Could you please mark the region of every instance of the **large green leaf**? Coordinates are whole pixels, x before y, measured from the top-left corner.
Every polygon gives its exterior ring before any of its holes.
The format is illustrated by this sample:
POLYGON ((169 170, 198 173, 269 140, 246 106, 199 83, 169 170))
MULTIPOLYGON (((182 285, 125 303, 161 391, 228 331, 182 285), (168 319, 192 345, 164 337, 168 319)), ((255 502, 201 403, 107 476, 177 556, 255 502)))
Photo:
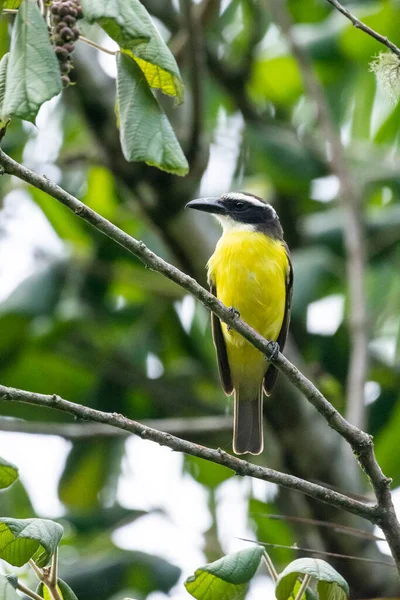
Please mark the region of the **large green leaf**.
POLYGON ((254 547, 237 552, 226 556, 212 563, 206 565, 196 570, 194 576, 189 577, 185 582, 185 586, 188 592, 194 597, 199 600, 237 600, 244 598, 247 588, 248 583, 252 578, 256 572, 261 560, 263 553, 263 548, 259 546, 254 547))
MULTIPOLYGON (((277 506, 272 503, 265 503, 252 497, 249 502, 249 517, 255 530, 257 538, 260 543, 266 542, 272 544, 284 545, 289 547, 293 545, 294 541, 293 534, 288 524, 285 520, 272 518, 278 511, 277 506)), ((294 551, 286 548, 275 548, 271 547, 267 549, 275 566, 282 569, 295 557, 294 551)))
POLYGON ((186 455, 185 454, 184 461, 185 468, 198 483, 211 489, 215 489, 222 483, 231 477, 233 477, 233 473, 229 470, 221 466, 214 463, 207 463, 203 460, 197 457, 186 455))
POLYGON ((18 9, 22 2, 22 0, 0 0, 0 10, 5 9, 18 9))
POLYGON ((87 514, 91 515, 98 509, 100 494, 109 485, 114 474, 119 472, 116 464, 120 459, 120 444, 118 440, 109 440, 103 439, 95 443, 91 441, 80 441, 75 443, 68 457, 64 471, 59 483, 59 495, 62 502, 73 512, 77 514, 87 514), (85 493, 81 492, 85 487, 85 493))
POLYGON ((60 92, 62 88, 59 66, 49 38, 47 27, 36 2, 32 0, 23 0, 18 12, 12 34, 10 54, 7 69, 6 87, 4 100, 2 117, 18 117, 34 122, 39 109, 42 104, 60 92))
MULTIPOLYGON (((62 580, 58 578, 57 586, 59 594, 62 600, 79 600, 75 594, 69 586, 62 580)), ((40 582, 36 591, 38 595, 46 600, 52 600, 52 598, 47 587, 41 582, 40 582)))
POLYGON ((8 487, 14 483, 18 477, 18 468, 14 465, 8 462, 4 459, 0 457, 0 490, 8 487))
POLYGON ((0 574, 0 596, 1 600, 20 600, 20 597, 19 597, 11 583, 7 580, 7 578, 0 574))
POLYGON ((188 163, 182 151, 167 117, 158 104, 149 87, 147 81, 139 67, 128 57, 121 53, 117 58, 118 75, 117 84, 117 93, 119 112, 121 145, 126 161, 143 161, 148 164, 178 175, 185 175, 188 171, 188 163))
POLYGON ((6 86, 6 76, 9 56, 9 52, 1 58, 0 65, 0 128, 2 127, 2 123, 3 119, 2 119, 4 99, 6 86))
POLYGON ((176 61, 154 26, 150 16, 139 0, 118 0, 114 1, 104 0, 82 0, 82 5, 85 17, 90 23, 97 22, 120 46, 137 64, 143 72, 150 87, 157 88, 166 94, 176 97, 179 103, 183 100, 183 84, 176 61))
POLYGON ((318 591, 320 600, 346 600, 349 593, 349 588, 347 583, 343 577, 330 565, 325 560, 310 558, 302 558, 296 560, 289 564, 279 576, 276 586, 276 596, 277 600, 289 600, 292 595, 298 579, 299 575, 310 575, 318 581, 318 591))
POLYGON ((40 566, 45 566, 58 546, 63 534, 63 527, 53 521, 42 519, 22 519, 0 518, 0 558, 14 566, 22 566, 32 559, 40 566))

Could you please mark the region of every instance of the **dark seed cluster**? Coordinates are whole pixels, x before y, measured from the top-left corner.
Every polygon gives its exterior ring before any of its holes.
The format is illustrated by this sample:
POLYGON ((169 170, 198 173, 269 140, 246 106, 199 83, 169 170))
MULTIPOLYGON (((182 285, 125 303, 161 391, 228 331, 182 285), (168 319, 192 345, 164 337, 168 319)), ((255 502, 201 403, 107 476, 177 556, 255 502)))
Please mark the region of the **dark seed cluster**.
POLYGON ((71 84, 70 75, 72 68, 71 55, 75 48, 75 43, 79 36, 79 31, 76 25, 78 20, 83 17, 82 9, 79 0, 54 0, 50 9, 51 17, 52 41, 55 47, 55 52, 59 62, 63 85, 65 87, 71 84))

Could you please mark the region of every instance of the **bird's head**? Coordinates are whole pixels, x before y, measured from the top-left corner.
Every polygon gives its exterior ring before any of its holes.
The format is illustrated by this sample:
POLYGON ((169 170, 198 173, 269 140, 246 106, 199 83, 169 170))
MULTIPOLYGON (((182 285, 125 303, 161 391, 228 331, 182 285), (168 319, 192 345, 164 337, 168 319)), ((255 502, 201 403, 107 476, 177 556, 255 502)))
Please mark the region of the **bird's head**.
POLYGON ((186 205, 186 207, 213 214, 220 222, 225 231, 244 230, 264 233, 274 238, 279 239, 283 239, 283 231, 277 214, 274 208, 257 196, 248 193, 240 192, 230 192, 218 197, 210 197, 193 200, 186 205))

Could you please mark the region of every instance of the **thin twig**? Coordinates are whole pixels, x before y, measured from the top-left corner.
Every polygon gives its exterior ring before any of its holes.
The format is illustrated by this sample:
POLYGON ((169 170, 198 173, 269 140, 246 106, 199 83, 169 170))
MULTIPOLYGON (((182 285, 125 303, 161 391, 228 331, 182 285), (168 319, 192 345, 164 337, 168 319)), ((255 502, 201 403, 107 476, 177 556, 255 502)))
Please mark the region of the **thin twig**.
POLYGON ((110 55, 116 56, 115 55, 120 51, 113 51, 106 48, 81 35, 80 35, 78 39, 80 41, 84 42, 84 43, 110 55))
POLYGON ((1 13, 2 11, 5 14, 16 14, 18 13, 18 9, 2 9, 1 13))
POLYGON ((344 554, 336 553, 298 546, 297 544, 291 545, 287 545, 264 542, 257 540, 253 540, 245 538, 238 538, 239 540, 271 548, 284 549, 291 550, 297 552, 302 552, 342 559, 358 561, 386 566, 392 568, 396 568, 396 564, 393 562, 381 561, 373 559, 344 554))
POLYGON ((362 22, 346 9, 341 3, 336 0, 326 0, 347 18, 350 20, 355 27, 373 38, 380 43, 387 47, 391 51, 399 57, 400 57, 400 49, 386 37, 383 36, 362 22))
POLYGON ((270 557, 266 551, 264 551, 263 556, 263 558, 266 564, 269 573, 274 583, 276 583, 279 577, 274 565, 270 557))
POLYGON ((12 159, 0 149, 0 166, 3 172, 13 175, 45 192, 63 204, 75 214, 133 254, 149 267, 176 283, 195 297, 209 310, 214 312, 221 320, 239 333, 255 347, 291 381, 334 429, 349 443, 363 469, 369 476, 379 505, 372 507, 348 498, 343 495, 294 477, 253 465, 235 458, 224 452, 207 449, 174 437, 142 426, 119 415, 103 413, 62 400, 57 396, 45 396, 0 386, 0 397, 64 410, 83 418, 119 426, 127 430, 182 451, 222 464, 241 474, 262 478, 297 490, 338 507, 363 516, 381 527, 400 572, 400 527, 394 508, 390 491, 391 479, 385 477, 375 457, 372 438, 347 421, 328 401, 316 387, 289 361, 279 352, 276 356, 269 341, 261 336, 232 311, 190 277, 149 250, 144 243, 133 238, 45 177, 41 177, 12 159))
POLYGON ((26 403, 32 405, 50 408, 65 412, 85 420, 108 424, 139 436, 143 439, 149 440, 177 451, 201 458, 225 466, 241 476, 249 476, 271 482, 295 490, 332 505, 362 517, 372 522, 380 518, 379 508, 350 498, 343 494, 288 474, 283 473, 239 459, 220 449, 214 450, 155 429, 146 426, 117 413, 109 413, 97 410, 68 401, 57 395, 45 395, 7 387, 0 385, 0 400, 26 403))
POLYGON ((301 600, 301 599, 307 588, 311 580, 311 575, 307 574, 306 574, 298 591, 296 595, 295 600, 301 600))
POLYGON ((296 40, 289 13, 284 0, 271 0, 276 18, 289 43, 291 49, 300 69, 307 94, 316 106, 318 119, 324 136, 330 147, 329 159, 332 171, 339 179, 341 200, 344 217, 344 238, 347 257, 347 282, 349 293, 349 322, 351 346, 348 374, 347 389, 346 416, 349 421, 361 429, 365 428, 365 387, 368 365, 368 323, 365 286, 365 236, 361 195, 355 185, 349 169, 341 141, 335 127, 323 87, 315 73, 312 63, 306 51, 296 40))
POLYGON ((314 525, 325 528, 332 529, 336 532, 351 536, 363 538, 376 541, 385 541, 384 537, 377 536, 368 531, 363 530, 331 522, 308 518, 285 515, 260 513, 253 513, 253 512, 248 515, 254 517, 285 521, 298 523, 306 525, 314 525))

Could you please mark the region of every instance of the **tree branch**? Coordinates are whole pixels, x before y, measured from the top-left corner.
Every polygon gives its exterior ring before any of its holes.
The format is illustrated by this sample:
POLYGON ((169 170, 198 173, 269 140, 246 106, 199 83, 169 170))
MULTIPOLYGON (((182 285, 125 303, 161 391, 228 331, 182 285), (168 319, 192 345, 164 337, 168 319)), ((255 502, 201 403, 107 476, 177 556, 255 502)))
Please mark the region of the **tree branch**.
POLYGON ((24 403, 63 411, 81 419, 92 421, 109 425, 130 433, 180 452, 201 458, 226 467, 230 469, 240 476, 250 476, 295 490, 319 500, 357 515, 375 523, 380 515, 379 507, 366 504, 335 491, 291 475, 256 465, 235 457, 220 449, 210 449, 164 432, 146 426, 117 413, 108 413, 70 402, 56 395, 45 395, 7 387, 0 385, 0 400, 24 403))
MULTIPOLYGON (((400 525, 397 520, 390 492, 391 480, 385 477, 375 458, 372 437, 348 422, 343 417, 302 373, 280 353, 275 356, 270 342, 262 337, 240 318, 194 280, 150 251, 144 243, 133 238, 45 177, 40 176, 16 162, 0 149, 0 165, 2 172, 13 175, 45 192, 63 204, 78 216, 140 259, 144 264, 173 281, 195 297, 207 308, 264 354, 304 395, 325 419, 350 445, 360 464, 372 483, 378 503, 376 508, 357 502, 356 507, 372 522, 376 523, 382 528, 400 572, 400 525)), ((24 401, 39 405, 60 408, 78 416, 117 426, 166 445, 174 444, 174 448, 224 465, 242 474, 263 478, 268 474, 267 480, 296 489, 323 501, 334 498, 332 505, 354 512, 354 501, 343 495, 299 479, 241 461, 221 451, 210 450, 142 426, 121 416, 103 413, 62 400, 55 396, 46 396, 0 387, 2 398, 24 401)))
POLYGON ((348 19, 351 21, 354 27, 362 31, 374 39, 388 48, 392 52, 400 58, 400 49, 386 37, 383 36, 362 22, 346 9, 341 3, 336 0, 326 0, 348 19))
MULTIPOLYGON (((71 441, 82 440, 97 437, 127 437, 130 433, 109 426, 95 423, 55 423, 21 420, 23 419, 5 418, 0 418, 0 431, 21 433, 59 436, 71 441)), ((177 435, 188 435, 207 434, 230 430, 232 426, 232 420, 230 416, 215 416, 205 417, 183 418, 172 418, 145 420, 141 423, 145 426, 177 435)))
POLYGON ((365 239, 361 196, 355 185, 347 163, 341 140, 336 130, 324 91, 307 53, 297 41, 293 31, 291 20, 285 4, 282 0, 272 0, 272 4, 277 21, 286 37, 301 72, 306 93, 316 106, 318 118, 323 135, 330 147, 329 160, 332 172, 339 178, 341 201, 344 214, 344 238, 347 257, 347 282, 349 293, 349 321, 351 348, 348 372, 346 414, 349 421, 361 429, 365 428, 365 387, 368 365, 368 321, 365 288, 365 239))
POLYGON ((182 0, 182 6, 188 37, 189 61, 190 59, 189 69, 191 82, 192 104, 191 130, 187 154, 188 161, 192 171, 197 171, 199 165, 200 173, 203 168, 202 163, 207 161, 207 155, 204 151, 202 140, 203 135, 204 115, 204 95, 203 91, 204 77, 204 50, 203 46, 200 15, 196 5, 190 0, 182 0))

